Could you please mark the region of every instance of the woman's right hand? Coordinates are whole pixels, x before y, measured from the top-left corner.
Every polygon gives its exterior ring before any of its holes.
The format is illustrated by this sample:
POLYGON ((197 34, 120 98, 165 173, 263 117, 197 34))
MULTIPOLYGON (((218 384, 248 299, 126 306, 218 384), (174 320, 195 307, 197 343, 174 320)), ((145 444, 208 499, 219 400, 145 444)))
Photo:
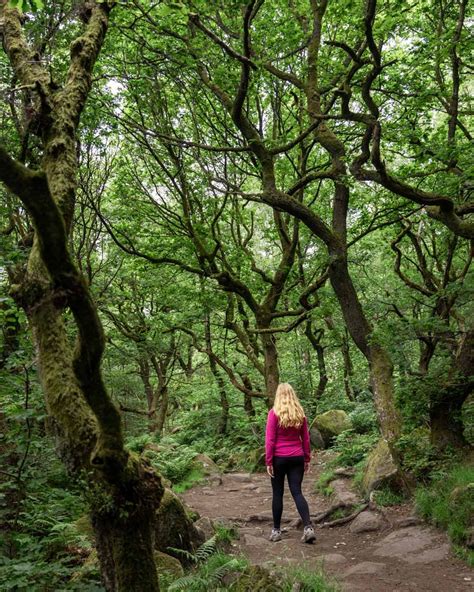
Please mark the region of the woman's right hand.
POLYGON ((267 471, 267 472, 272 479, 274 476, 274 471, 273 466, 269 465, 266 467, 267 471))

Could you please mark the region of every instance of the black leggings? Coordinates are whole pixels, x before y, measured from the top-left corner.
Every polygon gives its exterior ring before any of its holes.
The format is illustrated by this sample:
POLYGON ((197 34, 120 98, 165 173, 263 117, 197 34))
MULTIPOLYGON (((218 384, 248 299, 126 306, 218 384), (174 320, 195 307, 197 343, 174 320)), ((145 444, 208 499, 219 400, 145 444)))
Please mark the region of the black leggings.
POLYGON ((307 502, 301 491, 301 486, 304 474, 304 456, 275 456, 273 459, 274 476, 271 480, 273 492, 272 508, 274 528, 279 529, 283 510, 283 499, 285 475, 287 475, 289 487, 299 513, 305 527, 311 525, 309 509, 307 502))

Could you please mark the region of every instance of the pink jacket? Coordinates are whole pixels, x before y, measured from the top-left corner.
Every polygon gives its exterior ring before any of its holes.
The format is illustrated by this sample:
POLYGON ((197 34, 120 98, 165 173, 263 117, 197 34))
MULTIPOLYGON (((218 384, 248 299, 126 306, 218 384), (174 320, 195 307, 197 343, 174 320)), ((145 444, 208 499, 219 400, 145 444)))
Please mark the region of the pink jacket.
POLYGON ((278 418, 272 408, 268 414, 266 429, 265 443, 266 455, 266 465, 271 467, 274 456, 303 456, 306 463, 310 462, 310 443, 309 432, 306 417, 304 419, 301 427, 297 428, 293 427, 283 428, 278 425, 278 418))

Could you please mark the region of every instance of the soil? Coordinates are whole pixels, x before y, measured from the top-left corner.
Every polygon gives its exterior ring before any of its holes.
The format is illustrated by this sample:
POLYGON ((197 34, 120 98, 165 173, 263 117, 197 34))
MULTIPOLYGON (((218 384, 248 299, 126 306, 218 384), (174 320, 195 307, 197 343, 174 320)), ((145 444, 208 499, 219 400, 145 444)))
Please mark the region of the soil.
MULTIPOLYGON (((313 545, 300 543, 302 529, 290 526, 291 521, 298 517, 291 495, 285 490, 282 526, 284 540, 274 543, 267 541, 272 527, 271 512, 271 478, 265 473, 227 473, 210 485, 196 486, 181 496, 188 505, 203 516, 233 524, 239 528, 240 538, 233 543, 235 552, 245 554, 252 563, 271 568, 300 565, 308 569, 322 569, 331 578, 337 581, 344 592, 461 592, 474 591, 474 571, 452 554, 446 534, 416 520, 410 503, 383 509, 382 527, 376 531, 354 533, 350 531, 351 524, 329 528, 315 527, 317 538, 313 545), (405 519, 408 526, 400 527, 405 519)), ((325 452, 313 459, 311 472, 304 477, 303 489, 312 515, 329 508, 331 500, 315 491, 315 483, 328 458, 325 452)))

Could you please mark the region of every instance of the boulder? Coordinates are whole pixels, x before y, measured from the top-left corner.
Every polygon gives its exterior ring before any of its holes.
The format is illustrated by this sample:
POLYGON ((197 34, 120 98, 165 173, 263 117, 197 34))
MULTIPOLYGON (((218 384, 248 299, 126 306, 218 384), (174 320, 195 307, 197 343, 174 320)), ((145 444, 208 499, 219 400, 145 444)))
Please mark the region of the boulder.
POLYGON ((350 528, 350 532, 354 533, 358 533, 374 531, 381 529, 383 525, 383 521, 380 516, 372 512, 368 511, 363 511, 355 518, 351 524, 350 528))
POLYGON ((309 429, 310 439, 311 445, 316 449, 324 449, 325 447, 325 443, 320 431, 314 426, 309 429))
MULTIPOLYGON (((155 548, 160 551, 174 555, 170 548, 180 549, 191 552, 203 542, 202 536, 195 527, 191 519, 189 518, 183 505, 179 498, 169 489, 165 489, 159 508, 156 512, 155 529, 155 548)), ((183 556, 177 556, 178 559, 182 560, 183 556)))
POLYGON ((254 470, 264 469, 266 465, 265 460, 265 447, 257 447, 249 454, 249 459, 254 470))
POLYGON ((350 483, 345 479, 337 479, 330 482, 330 486, 332 490, 332 496, 335 503, 343 505, 347 507, 353 506, 359 503, 359 497, 351 490, 350 483))
POLYGON ((277 579, 270 574, 267 570, 260 566, 248 566, 245 570, 234 583, 232 588, 234 592, 282 592, 283 589, 277 579))
POLYGON ((219 468, 215 462, 211 458, 205 454, 200 453, 196 455, 193 459, 193 464, 202 472, 204 476, 207 476, 219 474, 219 468))
POLYGON ((206 541, 210 539, 215 533, 215 528, 213 523, 211 519, 207 517, 202 517, 197 520, 194 524, 195 527, 201 535, 202 539, 206 541))
POLYGON ((331 410, 316 416, 310 428, 316 428, 320 433, 325 443, 329 444, 335 437, 343 432, 352 428, 352 423, 346 412, 342 410, 331 410))
POLYGON ((398 482, 399 474, 398 468, 393 459, 386 440, 380 439, 375 448, 369 454, 363 477, 362 484, 363 491, 368 495, 374 490, 378 488, 382 485, 393 485, 398 482))
POLYGON ((173 576, 173 579, 177 579, 184 576, 184 571, 182 566, 179 560, 172 556, 167 554, 160 551, 155 550, 154 555, 156 567, 159 574, 167 573, 173 576))

